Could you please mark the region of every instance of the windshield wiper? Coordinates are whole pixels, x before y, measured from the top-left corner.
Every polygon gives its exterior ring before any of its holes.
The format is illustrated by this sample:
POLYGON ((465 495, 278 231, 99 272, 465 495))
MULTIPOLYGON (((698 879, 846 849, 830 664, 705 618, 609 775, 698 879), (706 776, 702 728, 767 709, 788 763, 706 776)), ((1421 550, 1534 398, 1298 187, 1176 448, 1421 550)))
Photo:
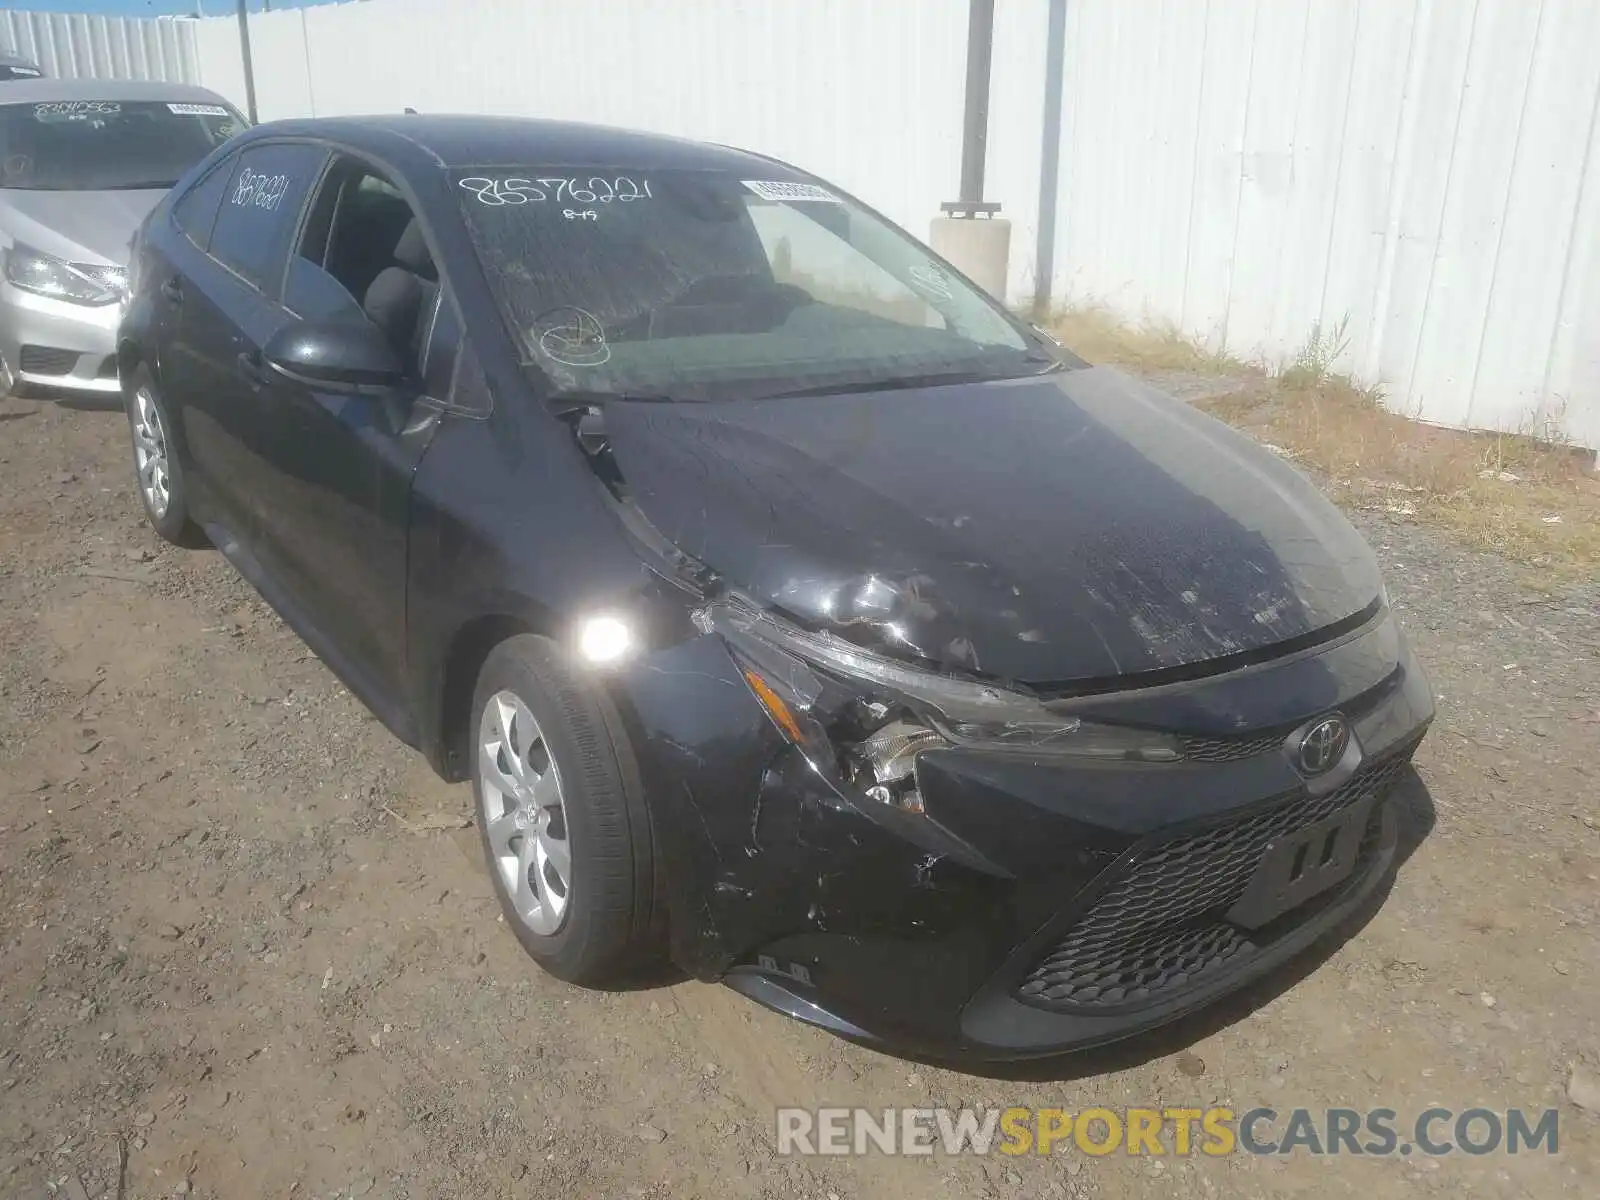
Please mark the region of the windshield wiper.
POLYGON ((95 190, 167 190, 175 186, 177 179, 170 180, 148 180, 108 184, 95 190))
POLYGON ((1057 359, 1027 354, 1022 361, 1040 365, 1040 370, 1019 375, 1009 374, 1003 370, 963 370, 906 375, 858 383, 843 381, 761 394, 758 399, 796 398, 944 386, 968 383, 994 382, 1017 378, 1029 378, 1063 369, 1063 364, 1057 359))

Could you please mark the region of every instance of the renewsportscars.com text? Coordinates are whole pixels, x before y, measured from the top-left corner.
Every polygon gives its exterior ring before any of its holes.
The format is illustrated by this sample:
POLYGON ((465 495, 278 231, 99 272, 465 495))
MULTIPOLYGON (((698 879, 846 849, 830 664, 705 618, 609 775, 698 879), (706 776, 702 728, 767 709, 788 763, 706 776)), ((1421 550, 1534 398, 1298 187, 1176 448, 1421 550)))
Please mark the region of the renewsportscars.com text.
POLYGON ((1558 1110, 1428 1108, 1405 1118, 1393 1108, 1252 1109, 1165 1107, 1090 1108, 1076 1112, 1057 1108, 958 1109, 938 1108, 782 1108, 776 1112, 776 1148, 779 1155, 930 1155, 1045 1154, 1067 1151, 1099 1156, 1121 1153, 1131 1156, 1254 1155, 1446 1156, 1559 1152, 1558 1110))

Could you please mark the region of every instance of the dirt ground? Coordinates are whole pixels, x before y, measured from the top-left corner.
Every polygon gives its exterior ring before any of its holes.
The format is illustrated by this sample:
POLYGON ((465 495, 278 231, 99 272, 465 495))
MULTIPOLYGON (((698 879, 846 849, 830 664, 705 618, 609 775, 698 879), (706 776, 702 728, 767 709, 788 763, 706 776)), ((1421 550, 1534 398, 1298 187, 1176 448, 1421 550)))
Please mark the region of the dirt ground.
POLYGON ((1569 1101, 1570 1072, 1600 1070, 1600 586, 1592 577, 1549 593, 1521 567, 1461 549, 1434 530, 1359 512, 1439 696, 1439 718, 1407 786, 1408 856, 1379 908, 1247 997, 1151 1039, 1003 1078, 967 1075, 879 1056, 760 1010, 719 987, 686 981, 614 994, 585 993, 542 976, 499 923, 470 821, 470 790, 445 786, 383 731, 212 551, 174 551, 147 531, 136 501, 122 416, 17 399, 0 403, 0 1194, 9 1197, 802 1197, 829 1200, 929 1197, 1358 1196, 1371 1200, 1427 1194, 1546 1198, 1600 1195, 1600 1116, 1569 1101), (1210 1105, 1248 1107, 1560 1107, 1560 1153, 1511 1157, 1090 1159, 1069 1151, 1046 1158, 792 1159, 774 1155, 776 1105, 1210 1105))

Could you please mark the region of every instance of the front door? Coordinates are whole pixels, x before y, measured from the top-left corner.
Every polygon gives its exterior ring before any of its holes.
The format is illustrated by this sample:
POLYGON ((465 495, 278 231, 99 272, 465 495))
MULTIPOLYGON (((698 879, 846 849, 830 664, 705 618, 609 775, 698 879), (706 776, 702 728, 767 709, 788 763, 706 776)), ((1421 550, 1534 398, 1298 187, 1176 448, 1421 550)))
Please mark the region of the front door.
POLYGON ((403 386, 378 395, 323 390, 267 371, 262 386, 272 414, 277 481, 261 498, 260 555, 343 662, 332 664, 380 713, 397 696, 404 677, 407 546, 411 481, 439 418, 425 396, 447 394, 449 378, 438 379, 439 367, 452 357, 447 350, 431 355, 440 303, 438 277, 408 203, 385 179, 361 162, 335 162, 314 198, 288 274, 283 301, 290 319, 373 321, 386 333, 409 374, 403 386))

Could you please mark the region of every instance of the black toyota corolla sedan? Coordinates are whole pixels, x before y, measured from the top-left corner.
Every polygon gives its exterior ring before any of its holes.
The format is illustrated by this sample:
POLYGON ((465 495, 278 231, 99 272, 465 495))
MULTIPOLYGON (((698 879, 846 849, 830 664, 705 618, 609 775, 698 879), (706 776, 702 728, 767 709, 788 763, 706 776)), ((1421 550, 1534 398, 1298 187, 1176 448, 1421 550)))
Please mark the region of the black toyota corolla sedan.
POLYGON ((685 141, 561 123, 415 115, 266 124, 230 141, 183 179, 139 233, 119 357, 141 497, 162 537, 214 544, 376 715, 448 780, 471 780, 486 864, 509 925, 535 960, 561 979, 601 985, 660 959, 844 1036, 930 1056, 996 1059, 1042 1055, 1125 1037, 1212 1001, 1301 950, 1371 892, 1392 861, 1396 825, 1385 798, 1432 719, 1430 690, 1391 613, 1374 556, 1341 514, 1289 465, 1222 425, 1116 372, 1089 366, 1012 316, 914 239, 836 187, 769 157, 685 141))

